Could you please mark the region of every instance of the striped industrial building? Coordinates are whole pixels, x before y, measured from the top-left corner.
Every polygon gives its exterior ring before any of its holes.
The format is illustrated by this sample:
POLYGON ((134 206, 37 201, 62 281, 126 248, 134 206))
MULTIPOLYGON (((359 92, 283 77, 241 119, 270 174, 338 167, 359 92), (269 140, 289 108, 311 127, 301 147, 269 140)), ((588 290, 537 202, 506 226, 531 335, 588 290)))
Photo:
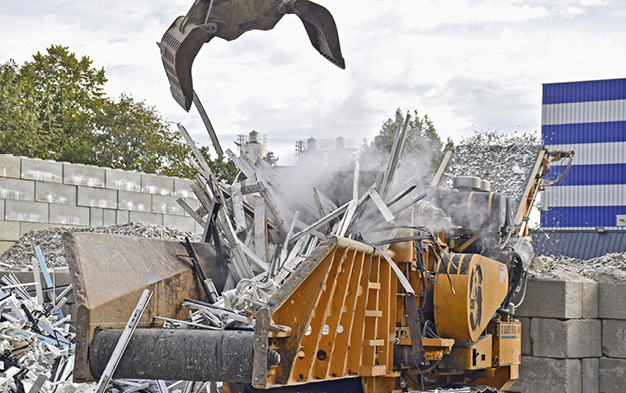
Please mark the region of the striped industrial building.
MULTIPOLYGON (((626 230, 626 79, 543 84, 542 135, 545 144, 549 149, 574 150, 575 156, 572 166, 564 180, 558 185, 547 188, 542 197, 541 227, 545 234, 551 234, 551 240, 542 241, 537 238, 536 247, 540 253, 563 254, 587 259, 608 252, 626 252, 626 237, 622 231, 626 230), (577 243, 579 251, 574 252, 566 248, 574 246, 568 243, 577 243), (580 247, 583 242, 586 246, 580 247)), ((564 171, 566 167, 557 164, 553 167, 552 178, 564 171)))

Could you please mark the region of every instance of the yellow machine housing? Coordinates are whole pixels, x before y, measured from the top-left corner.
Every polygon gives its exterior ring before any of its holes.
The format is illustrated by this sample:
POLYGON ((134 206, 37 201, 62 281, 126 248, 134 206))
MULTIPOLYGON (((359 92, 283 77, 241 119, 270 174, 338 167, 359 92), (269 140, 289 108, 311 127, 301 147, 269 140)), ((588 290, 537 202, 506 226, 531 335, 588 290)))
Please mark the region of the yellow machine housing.
POLYGON ((508 274, 507 267, 503 264, 480 255, 464 254, 451 254, 450 262, 440 264, 439 273, 435 278, 434 293, 435 319, 437 324, 437 333, 443 337, 449 337, 459 341, 476 341, 485 329, 507 293, 508 285, 508 274))

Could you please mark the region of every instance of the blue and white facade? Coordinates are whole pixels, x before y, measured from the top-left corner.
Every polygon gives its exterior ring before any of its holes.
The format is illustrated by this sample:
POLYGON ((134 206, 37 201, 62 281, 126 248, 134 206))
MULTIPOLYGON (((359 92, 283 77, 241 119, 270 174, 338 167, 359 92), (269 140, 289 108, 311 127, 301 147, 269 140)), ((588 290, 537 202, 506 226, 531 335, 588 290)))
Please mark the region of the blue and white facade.
MULTIPOLYGON (((626 79, 543 84, 542 121, 542 136, 545 144, 549 149, 574 150, 575 156, 572 167, 562 183, 547 188, 542 197, 541 228, 546 229, 582 229, 601 228, 626 230, 626 79)), ((553 172, 548 178, 553 178, 564 170, 564 166, 552 165, 553 172)))

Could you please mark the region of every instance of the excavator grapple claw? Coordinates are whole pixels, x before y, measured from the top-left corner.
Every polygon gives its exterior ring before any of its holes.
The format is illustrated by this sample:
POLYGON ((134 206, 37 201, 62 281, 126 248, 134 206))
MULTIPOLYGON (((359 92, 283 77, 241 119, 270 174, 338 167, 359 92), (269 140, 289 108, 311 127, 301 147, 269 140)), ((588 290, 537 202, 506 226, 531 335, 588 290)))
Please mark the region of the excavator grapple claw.
POLYGON ((306 30, 312 44, 319 53, 332 63, 345 70, 345 62, 342 56, 339 41, 336 25, 332 16, 327 9, 315 3, 305 0, 295 0, 293 7, 294 13, 299 16, 306 30))
POLYGON ((185 18, 181 16, 175 20, 171 26, 165 33, 161 42, 158 44, 161 50, 161 57, 170 85, 170 90, 173 97, 187 112, 190 108, 193 100, 193 87, 191 70, 193 61, 203 44, 208 41, 211 37, 205 28, 197 26, 188 26, 185 30, 184 23, 185 18))
POLYGON ((254 30, 271 30, 285 14, 296 14, 301 20, 312 44, 319 53, 334 64, 343 69, 345 68, 345 62, 341 54, 337 29, 333 17, 327 9, 308 0, 196 0, 186 16, 179 16, 165 33, 159 45, 163 64, 170 83, 170 88, 173 98, 188 112, 193 101, 193 86, 191 70, 193 62, 202 45, 217 36, 228 41, 234 40, 247 31, 254 30))

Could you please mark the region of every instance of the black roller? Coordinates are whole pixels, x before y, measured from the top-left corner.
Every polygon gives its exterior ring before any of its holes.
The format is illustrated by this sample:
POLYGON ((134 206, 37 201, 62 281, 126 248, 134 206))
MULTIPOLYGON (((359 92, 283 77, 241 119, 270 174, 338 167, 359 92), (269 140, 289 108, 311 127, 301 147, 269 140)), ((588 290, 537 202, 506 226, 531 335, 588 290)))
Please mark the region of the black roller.
MULTIPOLYGON (((169 329, 136 329, 126 349, 114 374, 114 378, 125 378, 206 381, 217 381, 251 383, 252 373, 254 331, 224 331, 169 329)), ((123 330, 119 329, 104 329, 96 332, 89 349, 89 367, 93 376, 98 379, 104 370, 123 330)))

